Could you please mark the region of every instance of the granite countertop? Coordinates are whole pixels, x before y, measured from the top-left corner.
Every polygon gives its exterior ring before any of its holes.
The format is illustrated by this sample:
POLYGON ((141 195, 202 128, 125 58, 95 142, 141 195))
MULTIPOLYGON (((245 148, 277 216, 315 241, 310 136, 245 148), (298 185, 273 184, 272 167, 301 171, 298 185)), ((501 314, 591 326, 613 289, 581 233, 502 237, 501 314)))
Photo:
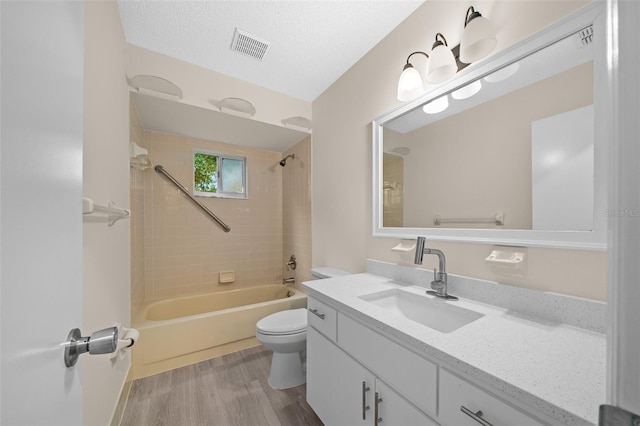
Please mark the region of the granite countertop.
POLYGON ((442 333, 361 299, 360 296, 395 288, 421 295, 425 295, 423 286, 408 285, 385 277, 364 273, 329 279, 305 282, 304 286, 310 296, 328 304, 410 347, 444 367, 463 374, 499 393, 503 393, 523 404, 547 415, 563 424, 572 425, 597 424, 599 405, 605 402, 606 364, 606 336, 602 333, 566 324, 506 308, 463 298, 458 301, 437 301, 484 314, 481 318, 448 333, 442 333))

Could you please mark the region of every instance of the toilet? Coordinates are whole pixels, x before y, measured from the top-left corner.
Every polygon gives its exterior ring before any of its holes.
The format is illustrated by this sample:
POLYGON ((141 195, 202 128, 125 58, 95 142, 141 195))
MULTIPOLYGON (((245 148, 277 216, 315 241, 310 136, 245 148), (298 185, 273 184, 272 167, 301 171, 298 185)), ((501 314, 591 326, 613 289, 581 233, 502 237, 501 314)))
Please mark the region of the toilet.
MULTIPOLYGON (((273 313, 258 321, 256 325, 256 337, 258 341, 273 352, 270 374, 268 378, 268 384, 275 389, 286 389, 306 383, 306 375, 304 365, 304 353, 306 346, 307 308, 299 308, 273 313)), ((348 272, 333 268, 322 267, 310 269, 313 280, 348 275, 348 272)))

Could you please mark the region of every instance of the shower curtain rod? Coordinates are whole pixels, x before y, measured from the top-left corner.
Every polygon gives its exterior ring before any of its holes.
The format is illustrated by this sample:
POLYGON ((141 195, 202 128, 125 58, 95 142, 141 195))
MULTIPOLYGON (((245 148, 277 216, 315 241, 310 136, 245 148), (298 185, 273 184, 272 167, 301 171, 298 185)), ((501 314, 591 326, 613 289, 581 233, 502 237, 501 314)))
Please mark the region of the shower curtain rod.
POLYGON ((212 212, 193 197, 185 187, 181 184, 170 174, 160 165, 156 165, 154 169, 158 173, 163 174, 167 178, 183 193, 192 201, 218 223, 222 227, 225 232, 230 232, 231 228, 227 225, 212 212))

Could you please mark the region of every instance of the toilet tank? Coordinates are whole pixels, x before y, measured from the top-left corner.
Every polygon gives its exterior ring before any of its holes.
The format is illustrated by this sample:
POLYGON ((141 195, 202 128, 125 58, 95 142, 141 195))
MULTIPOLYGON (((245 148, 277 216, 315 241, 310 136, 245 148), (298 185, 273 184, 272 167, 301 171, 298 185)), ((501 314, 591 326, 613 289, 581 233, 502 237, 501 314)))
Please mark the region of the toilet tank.
POLYGON ((321 279, 330 278, 347 275, 350 275, 350 273, 346 271, 340 269, 328 267, 320 267, 316 268, 311 268, 311 275, 313 280, 321 279))

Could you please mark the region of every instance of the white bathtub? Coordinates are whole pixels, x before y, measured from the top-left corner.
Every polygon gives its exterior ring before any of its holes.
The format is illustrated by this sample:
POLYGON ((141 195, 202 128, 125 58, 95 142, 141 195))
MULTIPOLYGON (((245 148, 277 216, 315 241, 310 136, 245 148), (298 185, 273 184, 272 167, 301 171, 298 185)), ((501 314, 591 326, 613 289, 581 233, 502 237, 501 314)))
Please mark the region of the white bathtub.
POLYGON ((145 307, 134 322, 134 327, 140 331, 140 338, 133 350, 133 378, 139 378, 254 346, 260 344, 255 338, 255 323, 267 315, 278 311, 306 307, 306 294, 297 289, 290 288, 281 284, 274 284, 225 291, 152 302, 145 307))

